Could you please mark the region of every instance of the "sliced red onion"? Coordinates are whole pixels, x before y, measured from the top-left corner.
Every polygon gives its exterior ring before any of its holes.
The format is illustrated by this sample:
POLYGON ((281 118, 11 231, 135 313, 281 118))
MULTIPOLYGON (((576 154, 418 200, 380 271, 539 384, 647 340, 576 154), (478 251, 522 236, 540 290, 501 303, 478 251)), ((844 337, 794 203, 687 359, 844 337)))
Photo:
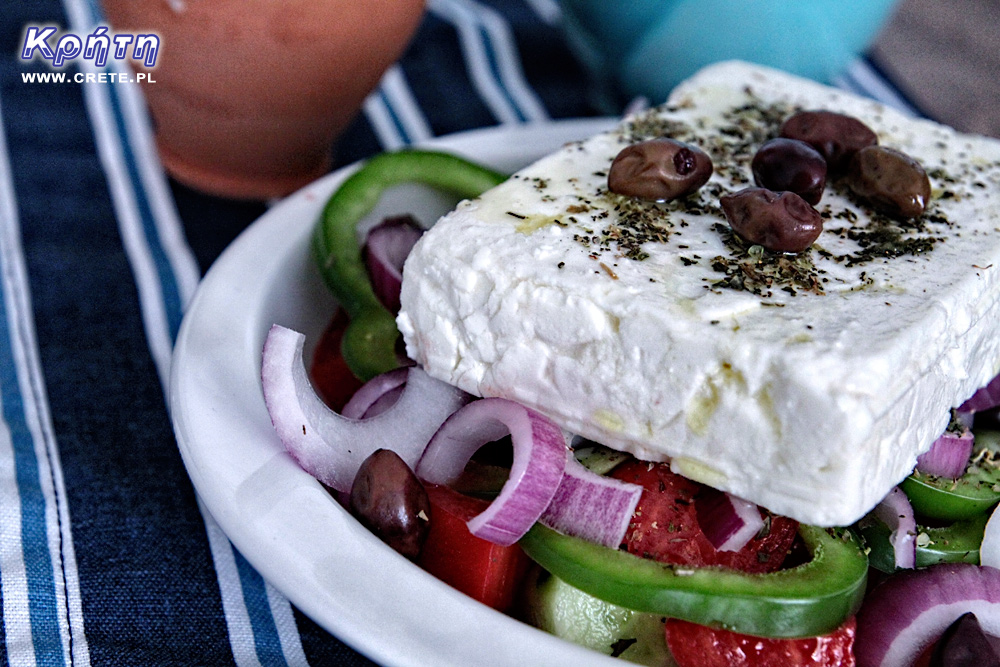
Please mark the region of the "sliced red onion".
POLYGON ((995 508, 992 513, 985 527, 984 534, 980 547, 980 564, 996 568, 1000 568, 1000 508, 995 508))
POLYGON ((757 505, 727 493, 706 487, 698 496, 695 503, 697 519, 702 531, 716 549, 720 551, 739 551, 764 527, 764 520, 757 505))
POLYGON ((561 533, 616 549, 621 545, 633 514, 642 494, 642 487, 615 479, 599 475, 587 469, 569 452, 567 458, 566 468, 551 502, 539 519, 541 523, 561 533))
POLYGON ((854 649, 858 667, 911 667, 922 653, 957 619, 966 612, 974 613, 987 634, 1000 637, 1000 569, 961 563, 936 565, 923 569, 896 573, 871 591, 857 617, 857 629, 854 649))
POLYGON ((423 230, 412 216, 406 215, 388 218, 370 230, 367 236, 364 251, 365 262, 377 297, 392 313, 398 312, 400 305, 399 297, 402 278, 402 271, 405 260, 412 248, 422 235, 423 230))
POLYGON ((917 527, 912 507, 904 492, 895 486, 873 510, 874 516, 887 525, 891 529, 890 542, 894 551, 896 567, 900 569, 910 569, 915 568, 917 527))
POLYGON ((394 405, 402 394, 405 388, 405 382, 404 384, 389 391, 378 398, 363 414, 362 419, 367 419, 378 415, 386 411, 394 405))
POLYGON ((929 450, 917 458, 916 469, 926 474, 956 479, 964 474, 974 446, 974 436, 972 431, 967 428, 960 433, 945 432, 934 442, 929 450))
POLYGON ((374 416, 384 411, 398 400, 405 386, 409 368, 401 367, 374 377, 359 388, 341 410, 341 415, 351 419, 361 419, 374 416))
POLYGON ((301 467, 326 485, 342 492, 349 491, 359 466, 374 451, 381 448, 393 450, 413 468, 429 440, 447 418, 471 399, 469 395, 447 384, 434 379, 417 367, 408 367, 405 389, 392 407, 378 416, 361 420, 347 418, 329 409, 314 391, 303 362, 304 335, 276 324, 269 332, 263 348, 261 376, 265 402, 274 427, 285 448, 301 467))
POLYGON ((459 477, 474 453, 483 445, 510 434, 513 445, 513 459, 510 476, 497 497, 486 510, 469 521, 470 533, 503 546, 512 544, 522 537, 540 517, 556 493, 566 465, 566 444, 561 430, 546 417, 515 402, 500 398, 485 398, 466 405, 448 418, 430 441, 416 468, 418 477, 431 483, 447 485, 459 477))
POLYGON ((964 403, 958 409, 959 412, 977 412, 1000 406, 1000 375, 997 375, 984 386, 978 390, 964 403))

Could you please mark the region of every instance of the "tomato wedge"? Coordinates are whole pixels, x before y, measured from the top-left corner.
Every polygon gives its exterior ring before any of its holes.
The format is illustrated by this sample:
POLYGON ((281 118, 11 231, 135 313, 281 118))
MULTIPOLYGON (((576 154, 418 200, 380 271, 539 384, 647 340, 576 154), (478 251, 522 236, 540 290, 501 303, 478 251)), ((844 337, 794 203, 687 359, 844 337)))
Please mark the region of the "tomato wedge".
POLYGON ((856 623, 853 617, 833 632, 825 635, 800 639, 767 639, 699 625, 674 619, 668 619, 666 626, 667 645, 679 667, 853 667, 856 663, 853 651, 856 623))
POLYGON ((505 548, 470 534, 467 521, 481 512, 489 505, 487 501, 463 495, 445 486, 425 484, 431 506, 430 529, 417 563, 425 570, 439 579, 480 602, 500 611, 507 611, 512 607, 515 597, 531 563, 517 544, 505 548))
POLYGON ((703 485, 673 473, 668 464, 660 463, 654 464, 635 460, 622 464, 613 470, 612 477, 641 486, 644 491, 625 537, 624 547, 632 554, 667 563, 702 566, 715 565, 750 573, 775 571, 780 568, 795 539, 798 523, 786 517, 768 517, 765 530, 738 551, 718 551, 703 532, 698 522, 696 507, 699 492, 704 489, 703 485))

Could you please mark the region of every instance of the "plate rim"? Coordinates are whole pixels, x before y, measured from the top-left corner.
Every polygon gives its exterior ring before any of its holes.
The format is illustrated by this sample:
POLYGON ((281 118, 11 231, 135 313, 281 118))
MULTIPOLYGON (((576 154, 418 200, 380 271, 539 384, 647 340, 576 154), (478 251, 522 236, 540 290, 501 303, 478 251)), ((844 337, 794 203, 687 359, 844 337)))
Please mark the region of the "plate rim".
MULTIPOLYGON (((231 284, 231 277, 252 260, 260 260, 261 244, 285 237, 290 248, 307 236, 322 205, 333 189, 362 163, 357 162, 334 171, 279 202, 249 226, 220 254, 202 279, 186 311, 175 344, 168 393, 171 420, 181 457, 202 505, 248 562, 273 586, 317 624, 366 657, 386 665, 469 665, 472 654, 455 649, 455 644, 441 645, 467 628, 476 627, 476 639, 488 648, 489 665, 522 664, 545 654, 545 664, 582 666, 621 664, 614 659, 560 639, 478 604, 437 580, 382 545, 329 499, 320 500, 325 491, 305 471, 289 471, 290 458, 282 451, 242 476, 235 473, 240 484, 224 491, 226 471, 216 470, 213 445, 204 427, 207 419, 231 420, 240 418, 239 403, 226 405, 226 380, 233 380, 235 396, 248 396, 247 360, 225 359, 226 331, 220 337, 208 316, 222 299, 265 298, 267 287, 231 284), (302 497, 294 500, 306 509, 305 516, 326 521, 352 538, 363 551, 374 549, 375 560, 366 558, 367 566, 409 568, 417 586, 407 576, 400 594, 432 593, 435 602, 457 626, 446 631, 430 628, 414 647, 411 633, 405 646, 391 643, 392 634, 352 615, 342 599, 331 599, 329 590, 303 591, 300 578, 287 571, 297 533, 292 535, 293 544, 283 544, 264 526, 248 526, 245 512, 234 504, 254 497, 237 495, 254 477, 270 475, 302 497), (198 383, 207 380, 223 388, 207 397, 198 383), (511 638, 523 639, 528 645, 511 645, 511 638), (313 210, 311 221, 295 218, 313 210)), ((444 150, 492 164, 496 154, 482 155, 483 145, 501 145, 501 153, 521 155, 525 163, 541 156, 539 145, 553 149, 569 140, 585 138, 614 125, 616 118, 598 117, 476 129, 424 141, 417 146, 444 150)), ((324 543, 323 548, 347 550, 339 556, 355 560, 359 553, 324 543)), ((246 318, 250 319, 266 305, 255 301, 246 318)), ((234 342, 247 347, 247 331, 234 331, 245 338, 234 342)), ((273 445, 276 435, 256 433, 273 445)), ((424 618, 407 610, 404 619, 424 618)), ((276 519, 289 513, 289 508, 282 506, 276 519)), ((254 422, 258 422, 261 397, 254 422)))

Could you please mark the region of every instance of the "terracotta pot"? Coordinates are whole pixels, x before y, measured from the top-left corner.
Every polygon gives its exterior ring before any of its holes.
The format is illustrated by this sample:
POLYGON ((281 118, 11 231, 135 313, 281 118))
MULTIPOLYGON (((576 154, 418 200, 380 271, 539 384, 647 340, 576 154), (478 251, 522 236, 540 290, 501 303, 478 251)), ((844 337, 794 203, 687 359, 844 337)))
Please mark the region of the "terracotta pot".
POLYGON ((335 138, 355 117, 368 93, 375 87, 385 70, 402 55, 423 14, 425 0, 103 0, 106 15, 114 32, 157 33, 161 41, 156 66, 147 72, 155 83, 141 83, 154 122, 156 138, 164 166, 175 179, 202 191, 231 198, 263 199, 286 195, 329 170, 335 138))

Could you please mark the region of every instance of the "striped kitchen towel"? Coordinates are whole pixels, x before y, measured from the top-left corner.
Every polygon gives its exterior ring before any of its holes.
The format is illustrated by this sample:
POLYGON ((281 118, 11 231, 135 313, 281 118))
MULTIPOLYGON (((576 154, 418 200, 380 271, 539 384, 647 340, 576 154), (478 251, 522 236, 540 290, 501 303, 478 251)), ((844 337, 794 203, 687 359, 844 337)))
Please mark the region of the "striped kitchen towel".
MULTIPOLYGON (((26 26, 51 26, 85 35, 103 22, 98 0, 5 0, 0 31, 0 659, 11 665, 152 665, 362 665, 369 661, 314 624, 263 579, 232 545, 199 501, 188 480, 175 443, 165 400, 173 341, 201 275, 227 244, 265 209, 263 205, 214 199, 169 182, 160 168, 140 90, 136 86, 42 80, 50 67, 18 58, 26 26)), ((337 165, 434 137, 472 128, 597 115, 588 99, 587 80, 561 39, 556 0, 428 0, 428 12, 411 47, 366 102, 362 113, 338 143, 337 165)), ((859 61, 837 84, 903 106, 907 103, 866 61, 859 61)), ((65 71, 90 71, 91 62, 79 61, 65 71)))

